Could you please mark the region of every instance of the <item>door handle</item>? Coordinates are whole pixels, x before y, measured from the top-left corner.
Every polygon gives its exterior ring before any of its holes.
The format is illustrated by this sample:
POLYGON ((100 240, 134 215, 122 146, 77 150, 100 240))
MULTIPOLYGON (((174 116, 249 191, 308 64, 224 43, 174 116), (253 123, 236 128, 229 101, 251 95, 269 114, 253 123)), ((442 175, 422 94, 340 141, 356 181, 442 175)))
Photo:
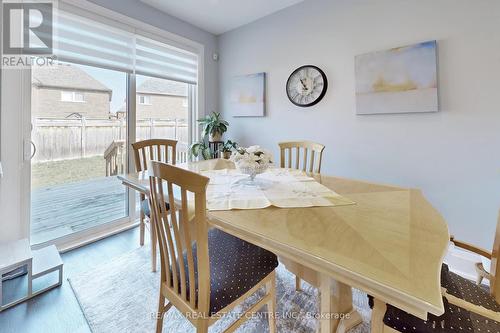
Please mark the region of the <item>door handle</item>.
POLYGON ((31 160, 35 156, 36 152, 37 151, 36 146, 33 141, 30 141, 32 148, 33 148, 32 151, 31 155, 29 159, 31 160))
POLYGON ((35 155, 37 150, 35 145, 34 142, 28 139, 26 139, 23 144, 23 160, 26 161, 30 161, 35 155))

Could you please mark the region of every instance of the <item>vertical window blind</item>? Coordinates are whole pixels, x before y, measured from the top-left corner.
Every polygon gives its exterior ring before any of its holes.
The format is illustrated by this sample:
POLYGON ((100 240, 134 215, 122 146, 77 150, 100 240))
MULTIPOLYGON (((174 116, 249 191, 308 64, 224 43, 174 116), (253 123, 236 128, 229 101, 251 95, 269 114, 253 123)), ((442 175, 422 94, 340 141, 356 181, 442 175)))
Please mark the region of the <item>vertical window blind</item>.
POLYGON ((54 53, 59 60, 106 68, 193 84, 197 84, 198 68, 198 58, 196 54, 141 35, 135 32, 124 30, 81 16, 58 9, 55 13, 56 18, 54 24, 54 53))

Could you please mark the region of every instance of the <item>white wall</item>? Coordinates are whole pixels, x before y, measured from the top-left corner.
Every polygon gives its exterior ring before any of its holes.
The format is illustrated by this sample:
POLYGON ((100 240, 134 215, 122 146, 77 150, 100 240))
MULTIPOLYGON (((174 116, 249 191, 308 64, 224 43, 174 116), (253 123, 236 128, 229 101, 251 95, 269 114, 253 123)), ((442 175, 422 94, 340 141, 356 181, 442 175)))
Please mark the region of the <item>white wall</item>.
POLYGON ((219 37, 220 62, 219 67, 221 108, 230 125, 229 136, 244 145, 257 144, 273 149, 278 157, 277 141, 293 139, 308 139, 326 144, 323 173, 420 188, 429 200, 445 216, 451 232, 457 237, 491 249, 500 200, 500 2, 496 0, 308 0, 219 37), (441 112, 430 114, 355 116, 355 98, 354 55, 434 39, 438 40, 439 54, 439 77, 441 112), (267 115, 263 118, 232 118, 228 100, 229 79, 232 75, 267 72, 267 115), (320 103, 310 108, 295 107, 286 98, 285 83, 292 70, 303 64, 315 64, 325 71, 329 80, 328 92, 320 103))

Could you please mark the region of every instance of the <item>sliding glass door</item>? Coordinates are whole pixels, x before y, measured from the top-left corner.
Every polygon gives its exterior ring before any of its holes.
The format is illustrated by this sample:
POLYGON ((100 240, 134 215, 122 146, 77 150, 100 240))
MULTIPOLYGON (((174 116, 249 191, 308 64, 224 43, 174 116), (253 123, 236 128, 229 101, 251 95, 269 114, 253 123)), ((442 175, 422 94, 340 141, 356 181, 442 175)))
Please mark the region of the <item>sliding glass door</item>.
POLYGON ((40 68, 32 67, 31 107, 33 156, 31 170, 31 240, 33 244, 43 243, 123 218, 128 217, 127 191, 115 175, 127 172, 127 73, 71 63, 61 63, 55 66, 40 68))
POLYGON ((126 222, 132 226, 136 211, 135 196, 122 185, 117 175, 134 170, 130 143, 149 138, 165 138, 179 140, 177 160, 181 162, 187 160, 187 148, 192 136, 197 110, 197 98, 200 55, 203 49, 167 39, 171 35, 144 31, 62 2, 55 13, 53 54, 57 57, 57 64, 31 68, 31 82, 27 95, 31 97, 31 116, 26 118, 32 124, 30 136, 33 154, 30 165, 31 187, 30 199, 31 244, 55 243, 59 244, 82 239, 96 232, 106 232, 112 227, 123 227, 126 222))

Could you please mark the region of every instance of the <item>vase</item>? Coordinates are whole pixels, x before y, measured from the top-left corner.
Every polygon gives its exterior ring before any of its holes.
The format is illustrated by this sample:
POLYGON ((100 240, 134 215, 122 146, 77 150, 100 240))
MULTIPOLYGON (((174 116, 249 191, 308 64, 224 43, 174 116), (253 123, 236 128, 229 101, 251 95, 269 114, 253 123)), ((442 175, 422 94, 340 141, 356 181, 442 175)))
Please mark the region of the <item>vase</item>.
POLYGON ((237 168, 240 172, 249 176, 249 180, 250 182, 254 182, 256 176, 264 172, 268 169, 269 164, 254 166, 240 166, 236 163, 237 168))
POLYGON ((211 132, 209 135, 209 141, 212 142, 220 142, 222 138, 222 134, 218 132, 217 132, 212 134, 211 132))

